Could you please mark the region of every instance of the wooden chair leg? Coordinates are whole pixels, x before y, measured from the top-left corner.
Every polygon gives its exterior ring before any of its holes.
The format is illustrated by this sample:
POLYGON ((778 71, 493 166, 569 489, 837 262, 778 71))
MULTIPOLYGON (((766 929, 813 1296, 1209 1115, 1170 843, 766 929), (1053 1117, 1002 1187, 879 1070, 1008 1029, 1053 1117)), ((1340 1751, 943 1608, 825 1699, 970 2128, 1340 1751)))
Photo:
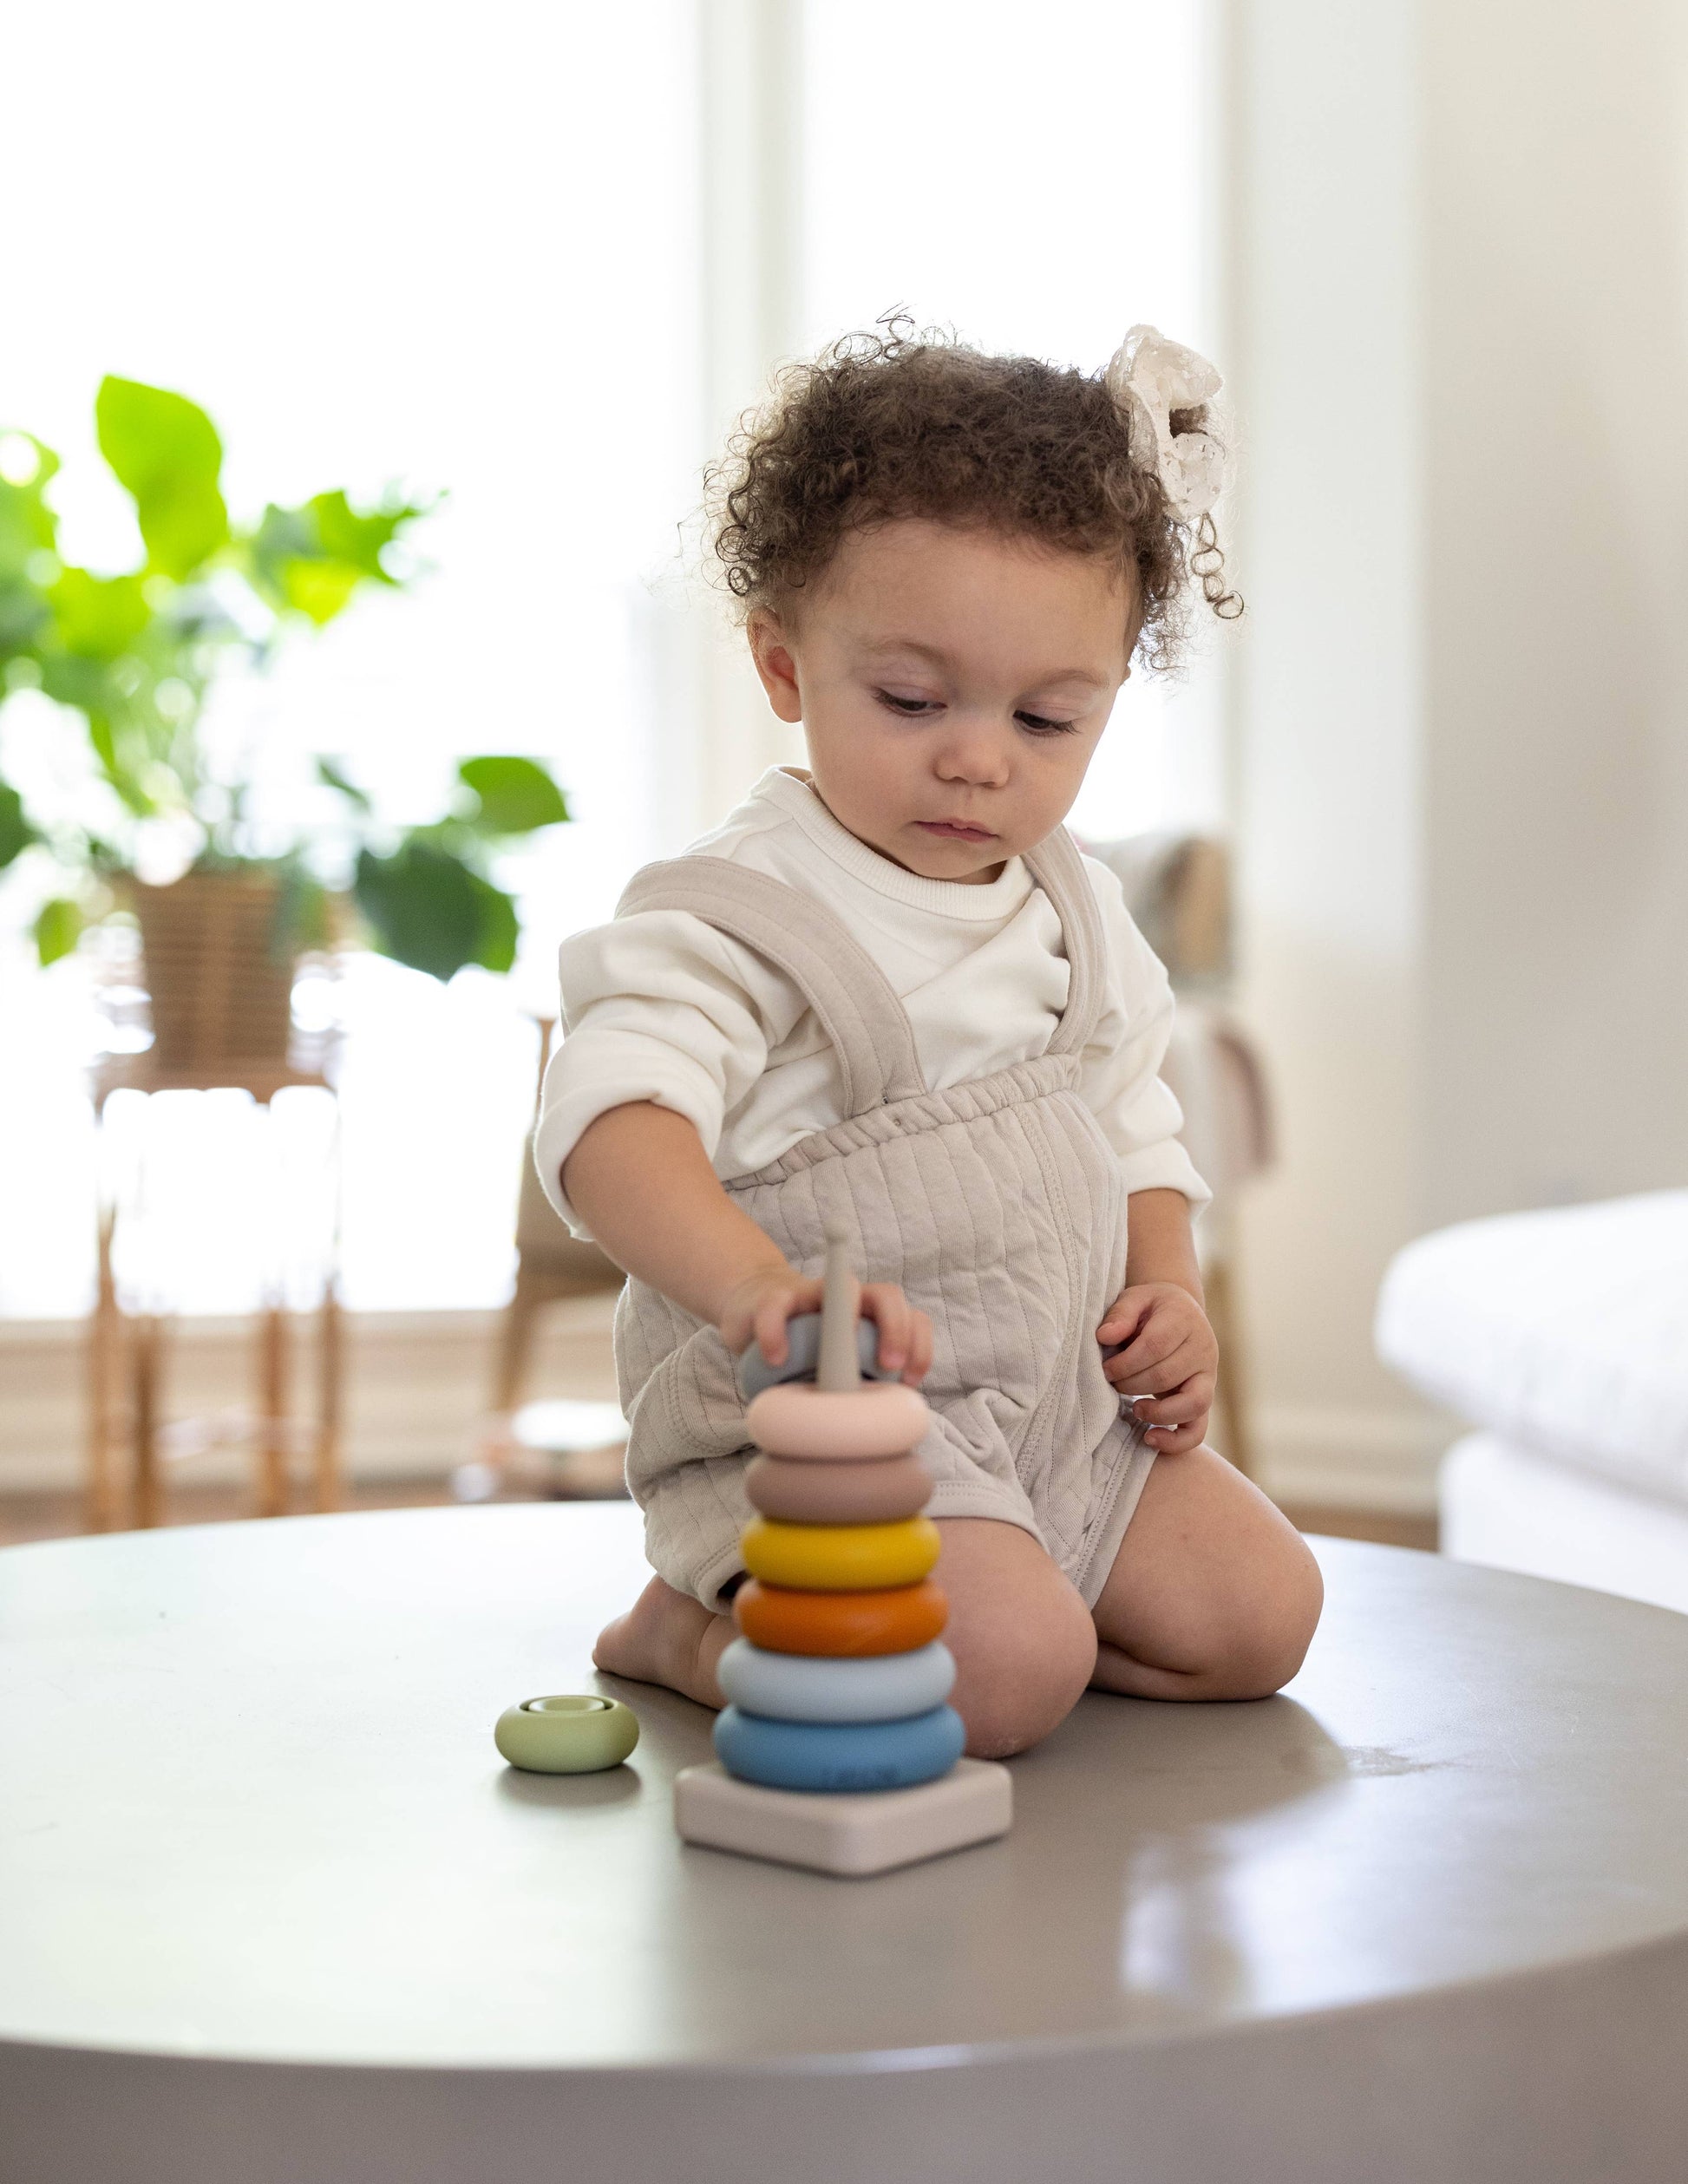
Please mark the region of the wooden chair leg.
POLYGON ((133 1398, 134 1520, 138 1527, 151 1528, 160 1524, 161 1512, 160 1478, 158 1440, 160 1350, 160 1322, 156 1312, 137 1316, 131 1324, 131 1352, 133 1398))
POLYGON ((343 1319, 333 1277, 325 1285, 319 1318, 317 1426, 315 1460, 316 1507, 322 1512, 342 1507, 343 1498, 341 1448, 343 1376, 343 1319))
POLYGON ((526 1375, 539 1300, 519 1270, 513 1295, 502 1315, 495 1357, 490 1409, 495 1416, 504 1416, 514 1411, 526 1375))
POLYGON ((536 1319, 543 1298, 519 1264, 514 1292, 501 1316, 496 1337, 489 1409, 480 1423, 472 1459, 455 1475, 455 1490, 471 1499, 485 1499, 501 1490, 509 1470, 513 1451, 511 1423, 526 1376, 536 1319))
POLYGON ((257 1494, 258 1514, 268 1517, 285 1514, 290 1496, 287 1455, 289 1357, 291 1328, 288 1313, 279 1298, 272 1298, 261 1313, 259 1330, 259 1410, 257 1423, 258 1448, 257 1494))

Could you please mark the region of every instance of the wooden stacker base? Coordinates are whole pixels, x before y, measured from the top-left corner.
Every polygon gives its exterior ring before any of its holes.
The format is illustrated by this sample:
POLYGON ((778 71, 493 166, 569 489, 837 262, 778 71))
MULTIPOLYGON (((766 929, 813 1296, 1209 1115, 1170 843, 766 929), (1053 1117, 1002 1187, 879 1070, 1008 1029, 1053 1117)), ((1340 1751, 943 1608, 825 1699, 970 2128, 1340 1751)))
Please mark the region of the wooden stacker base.
POLYGON ((735 1780, 717 1764, 686 1768, 675 1779, 675 1819, 680 1836, 690 1842, 842 1876, 867 1876, 990 1840, 1007 1832, 1012 1819, 1011 1777, 999 1763, 963 1758, 942 1779, 913 1788, 861 1794, 809 1794, 769 1788, 735 1780))

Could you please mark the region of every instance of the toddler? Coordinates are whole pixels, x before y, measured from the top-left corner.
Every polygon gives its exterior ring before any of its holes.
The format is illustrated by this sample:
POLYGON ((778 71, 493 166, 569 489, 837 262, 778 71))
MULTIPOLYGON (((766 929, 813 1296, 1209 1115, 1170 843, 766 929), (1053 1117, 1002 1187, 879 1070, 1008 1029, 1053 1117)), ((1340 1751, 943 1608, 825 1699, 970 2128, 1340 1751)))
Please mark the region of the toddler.
POLYGON ((1063 826, 1130 666, 1174 658, 1194 594, 1233 614, 1210 513, 1222 467, 1207 410, 1220 380, 1201 359, 1141 327, 1097 376, 976 351, 891 323, 787 374, 711 478, 712 536, 771 707, 805 731, 808 769, 772 769, 713 834, 633 879, 612 924, 569 940, 560 954, 566 1036, 547 1076, 536 1155, 557 1209, 629 1272, 615 1330, 631 1491, 644 1509, 651 1583, 599 1639, 598 1666, 720 1706, 715 1663, 730 1638, 748 1454, 734 1358, 752 1342, 779 1364, 790 1316, 816 1309, 828 1225, 841 1217, 854 1236, 881 1365, 924 1387, 958 1707, 976 1755, 1009 1755, 1053 1729, 1087 1686, 1150 1697, 1239 1699, 1273 1691, 1299 1666, 1322 1601, 1313 1559, 1273 1505, 1202 1442, 1219 1364, 1190 1233, 1206 1191, 1179 1142, 1179 1109, 1158 1076, 1174 1007, 1165 973, 1133 926, 1114 876, 1080 853, 1063 826))

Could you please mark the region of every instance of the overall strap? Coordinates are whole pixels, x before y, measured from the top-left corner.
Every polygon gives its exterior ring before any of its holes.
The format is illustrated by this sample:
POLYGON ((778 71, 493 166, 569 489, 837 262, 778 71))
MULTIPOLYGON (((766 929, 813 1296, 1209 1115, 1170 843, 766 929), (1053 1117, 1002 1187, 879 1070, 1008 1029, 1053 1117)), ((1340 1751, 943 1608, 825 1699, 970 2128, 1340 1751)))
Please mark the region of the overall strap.
POLYGON ((1058 827, 1024 858, 1034 879, 1050 898, 1059 917, 1070 970, 1069 994, 1065 1008, 1047 1052, 1079 1052, 1089 1039, 1101 1009, 1104 989, 1106 942, 1100 909, 1076 845, 1065 827, 1058 827))
POLYGON ((891 1101, 919 1095, 926 1090, 911 1024, 902 1004, 880 970, 834 912, 799 889, 723 858, 690 855, 646 866, 632 878, 618 905, 618 915, 667 910, 688 912, 754 950, 788 976, 811 1005, 840 1059, 846 1115, 853 1117, 891 1101))

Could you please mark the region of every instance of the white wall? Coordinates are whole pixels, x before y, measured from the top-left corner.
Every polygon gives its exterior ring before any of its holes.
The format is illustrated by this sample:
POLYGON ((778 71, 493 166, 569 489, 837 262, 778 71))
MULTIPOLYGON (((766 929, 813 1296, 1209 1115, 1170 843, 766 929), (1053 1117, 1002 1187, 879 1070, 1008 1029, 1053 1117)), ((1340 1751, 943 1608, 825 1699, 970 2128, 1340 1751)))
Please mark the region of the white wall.
POLYGON ((1420 1425, 1371 1355, 1371 1305, 1387 1253, 1418 1225, 1422 902, 1420 481, 1421 381, 1415 321, 1417 168, 1410 7, 1395 0, 1356 9, 1311 0, 1265 8, 1244 3, 1232 10, 1233 314, 1227 349, 1238 395, 1242 463, 1237 563, 1248 605, 1233 681, 1245 1012, 1266 1042, 1279 1108, 1281 1164, 1247 1206, 1245 1263, 1259 1434, 1274 1484, 1314 1495, 1343 1491, 1348 1469, 1422 1477, 1420 1425))
POLYGON ((1230 362, 1242 406, 1246 478, 1238 562, 1251 609, 1233 685, 1247 1012, 1268 1043, 1281 1104, 1285 1159, 1247 1218, 1248 1301, 1262 1438, 1279 1489, 1410 1505, 1429 1499, 1433 1455, 1447 1436, 1371 1359, 1370 1311, 1390 1252, 1423 1226, 1507 1207, 1679 1182, 1688 1174, 1688 744, 1680 590, 1688 534, 1688 336, 1683 311, 1685 29, 1665 0, 1558 0, 1547 10, 1508 0, 1237 1, 1231 10, 1230 362))
POLYGON ((1688 1181, 1688 20, 1678 0, 1430 1, 1424 20, 1435 54, 1426 121, 1428 494, 1429 1126, 1435 1154, 1425 1202, 1436 1221, 1546 1201, 1586 1199, 1688 1181))

